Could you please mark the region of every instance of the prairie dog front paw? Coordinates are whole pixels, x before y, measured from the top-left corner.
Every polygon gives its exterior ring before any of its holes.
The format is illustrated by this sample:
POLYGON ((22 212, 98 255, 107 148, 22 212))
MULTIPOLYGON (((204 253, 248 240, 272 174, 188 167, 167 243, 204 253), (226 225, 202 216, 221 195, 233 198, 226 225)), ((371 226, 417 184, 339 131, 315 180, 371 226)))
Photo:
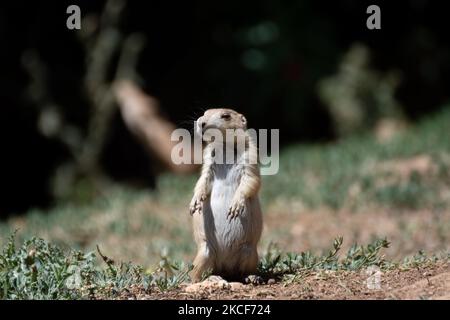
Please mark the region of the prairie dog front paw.
POLYGON ((203 204, 206 199, 206 195, 204 194, 200 194, 202 195, 195 195, 191 201, 189 208, 190 214, 192 215, 196 213, 197 211, 200 215, 202 213, 203 209, 203 204))
POLYGON ((237 197, 233 198, 232 202, 227 214, 228 218, 231 220, 237 217, 242 214, 243 211, 245 206, 245 198, 243 197, 237 197))

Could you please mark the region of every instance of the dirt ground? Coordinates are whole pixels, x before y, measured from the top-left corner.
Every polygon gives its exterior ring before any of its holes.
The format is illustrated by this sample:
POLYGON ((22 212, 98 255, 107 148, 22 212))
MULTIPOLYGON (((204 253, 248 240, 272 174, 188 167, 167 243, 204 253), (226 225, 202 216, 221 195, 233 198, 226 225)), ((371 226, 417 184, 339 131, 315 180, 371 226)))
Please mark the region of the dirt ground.
POLYGON ((261 249, 265 248, 270 241, 276 243, 285 251, 299 252, 309 250, 316 252, 329 249, 334 238, 339 235, 344 237, 344 244, 340 253, 344 254, 353 243, 365 244, 376 238, 387 238, 390 243, 390 247, 382 252, 387 258, 400 260, 407 256, 416 254, 420 250, 430 253, 450 250, 450 210, 436 211, 428 210, 406 211, 398 211, 378 208, 368 209, 363 212, 354 212, 344 209, 336 211, 327 209, 309 210, 293 204, 288 208, 280 208, 276 206, 269 208, 268 213, 265 217, 265 228, 262 239, 264 243, 261 249))
POLYGON ((292 284, 278 283, 255 285, 245 285, 240 283, 212 282, 197 285, 183 284, 180 288, 163 293, 153 290, 147 292, 141 288, 133 287, 128 291, 121 293, 119 299, 281 299, 285 300, 296 299, 388 299, 450 299, 450 263, 447 262, 405 271, 395 270, 370 274, 365 270, 358 272, 330 272, 312 273, 292 284))

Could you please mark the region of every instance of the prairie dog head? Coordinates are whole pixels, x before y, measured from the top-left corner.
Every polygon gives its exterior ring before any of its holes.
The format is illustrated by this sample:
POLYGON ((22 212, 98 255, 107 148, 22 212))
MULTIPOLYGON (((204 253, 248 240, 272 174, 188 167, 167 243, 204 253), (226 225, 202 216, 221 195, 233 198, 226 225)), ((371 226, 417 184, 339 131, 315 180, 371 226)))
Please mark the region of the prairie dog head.
POLYGON ((209 109, 205 111, 204 115, 198 118, 195 130, 196 130, 196 133, 202 136, 205 142, 210 142, 213 136, 217 139, 216 134, 220 132, 224 140, 228 131, 234 132, 234 134, 239 134, 239 132, 245 132, 247 129, 247 122, 246 117, 232 109, 222 108, 216 108, 214 109, 209 109))

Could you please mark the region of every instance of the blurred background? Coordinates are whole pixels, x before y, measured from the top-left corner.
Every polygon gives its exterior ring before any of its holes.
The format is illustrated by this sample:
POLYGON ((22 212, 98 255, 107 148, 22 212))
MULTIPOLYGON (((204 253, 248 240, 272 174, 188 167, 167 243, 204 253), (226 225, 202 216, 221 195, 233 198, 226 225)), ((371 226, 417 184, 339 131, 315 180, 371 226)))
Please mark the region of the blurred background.
POLYGON ((393 255, 413 252, 423 248, 433 250, 448 248, 450 227, 448 223, 449 175, 448 109, 450 76, 450 51, 446 11, 443 3, 419 0, 389 2, 377 1, 381 9, 381 30, 368 30, 366 8, 373 3, 365 1, 248 0, 217 3, 209 1, 78 1, 16 1, 0 3, 0 99, 2 106, 0 141, 2 146, 0 214, 2 238, 15 228, 82 248, 100 241, 113 252, 121 242, 128 244, 118 254, 143 261, 142 250, 149 256, 170 246, 183 257, 192 253, 190 231, 184 226, 189 220, 186 208, 195 179, 195 167, 182 176, 168 167, 142 135, 153 128, 133 119, 156 112, 157 126, 191 128, 193 120, 210 107, 230 106, 246 115, 252 128, 280 128, 282 157, 279 175, 265 178, 262 194, 270 235, 265 238, 263 246, 273 240, 292 250, 325 247, 334 236, 345 232, 352 241, 376 236, 397 236, 403 230, 393 255), (81 30, 67 30, 67 6, 77 4, 81 10, 81 30), (327 236, 322 240, 304 233, 309 221, 327 236), (133 95, 144 104, 128 112, 128 97, 133 95), (127 78, 134 87, 118 91, 116 83, 127 78), (333 224, 316 226, 321 213, 333 224), (288 224, 293 228, 286 234, 283 230, 288 224), (138 243, 135 251, 129 249, 134 241, 138 243), (353 216, 354 211, 364 211, 363 215, 353 216))

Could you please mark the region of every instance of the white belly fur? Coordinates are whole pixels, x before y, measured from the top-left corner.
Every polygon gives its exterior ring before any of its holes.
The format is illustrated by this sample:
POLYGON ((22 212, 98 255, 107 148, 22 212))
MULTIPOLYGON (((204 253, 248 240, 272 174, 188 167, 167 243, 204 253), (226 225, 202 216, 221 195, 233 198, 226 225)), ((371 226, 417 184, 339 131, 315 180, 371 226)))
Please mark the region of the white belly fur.
POLYGON ((247 199, 243 212, 237 218, 230 220, 227 216, 235 191, 239 183, 241 170, 239 165, 215 165, 214 170, 215 174, 210 197, 204 204, 203 215, 205 230, 208 230, 205 235, 209 247, 212 253, 216 256, 215 260, 219 269, 229 269, 234 268, 239 261, 243 246, 250 246, 255 248, 259 240, 262 229, 262 218, 259 200, 257 196, 247 199))

